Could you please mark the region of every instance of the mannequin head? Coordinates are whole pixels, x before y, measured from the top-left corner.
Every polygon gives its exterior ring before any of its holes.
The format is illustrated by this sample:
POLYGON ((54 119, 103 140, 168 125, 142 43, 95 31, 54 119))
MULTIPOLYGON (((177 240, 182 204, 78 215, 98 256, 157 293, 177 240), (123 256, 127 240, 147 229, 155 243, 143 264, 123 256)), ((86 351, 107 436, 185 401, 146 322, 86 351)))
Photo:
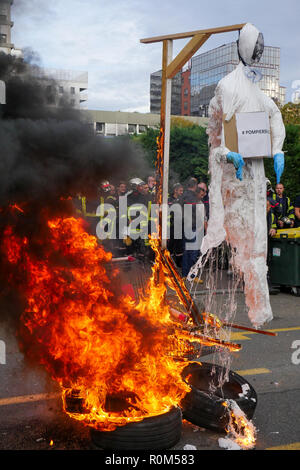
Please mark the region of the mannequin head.
POLYGON ((238 42, 238 53, 240 58, 245 65, 251 65, 259 62, 263 52, 264 48, 264 40, 263 35, 255 26, 248 22, 241 30, 238 42))

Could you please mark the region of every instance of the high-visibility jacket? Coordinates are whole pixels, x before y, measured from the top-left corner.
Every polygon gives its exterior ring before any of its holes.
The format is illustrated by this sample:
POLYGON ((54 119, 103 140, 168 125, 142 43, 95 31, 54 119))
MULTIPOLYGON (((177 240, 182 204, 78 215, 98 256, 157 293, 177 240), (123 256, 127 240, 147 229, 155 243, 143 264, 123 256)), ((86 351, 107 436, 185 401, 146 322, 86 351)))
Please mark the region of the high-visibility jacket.
POLYGON ((98 223, 105 218, 105 223, 108 227, 107 234, 107 238, 111 238, 115 228, 116 220, 116 212, 114 208, 105 208, 104 203, 114 205, 115 198, 108 196, 106 199, 104 196, 100 196, 97 200, 90 201, 84 196, 78 196, 79 203, 77 206, 76 212, 82 216, 86 220, 90 223, 93 231, 95 231, 94 235, 96 235, 96 227, 98 223), (99 205, 100 207, 100 212, 99 209, 99 205))
POLYGON ((128 195, 127 202, 127 210, 129 226, 129 237, 131 228, 130 225, 134 220, 140 216, 143 216, 143 218, 138 226, 131 230, 138 232, 145 231, 148 226, 148 202, 146 197, 136 191, 128 195))
POLYGON ((271 208, 267 214, 267 221, 268 233, 271 228, 277 229, 276 218, 275 214, 273 212, 271 208))
POLYGON ((295 220, 294 207, 291 202, 290 198, 284 195, 283 196, 283 197, 279 199, 282 209, 282 217, 287 217, 292 220, 295 220))
POLYGON ((280 198, 278 197, 276 193, 269 191, 271 192, 267 193, 267 199, 269 200, 271 207, 272 210, 276 218, 280 219, 282 216, 282 206, 280 202, 280 198))

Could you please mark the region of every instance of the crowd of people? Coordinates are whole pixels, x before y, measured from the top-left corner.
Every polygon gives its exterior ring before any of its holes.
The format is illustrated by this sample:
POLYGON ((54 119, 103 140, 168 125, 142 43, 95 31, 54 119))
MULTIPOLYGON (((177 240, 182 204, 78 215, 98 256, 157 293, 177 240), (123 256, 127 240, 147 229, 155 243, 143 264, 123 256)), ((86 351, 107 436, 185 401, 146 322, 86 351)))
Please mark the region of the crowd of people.
MULTIPOLYGON (((91 202, 84 197, 79 197, 77 204, 77 211, 88 220, 91 232, 95 236, 98 221, 105 216, 109 221, 109 210, 101 213, 101 204, 108 204, 114 208, 114 215, 105 238, 101 243, 117 257, 127 255, 144 256, 153 259, 153 253, 150 246, 148 235, 153 231, 151 206, 156 202, 156 180, 154 173, 145 179, 133 178, 129 181, 120 181, 116 184, 104 180, 99 187, 99 197, 91 202), (147 236, 133 239, 128 231, 120 236, 113 234, 119 234, 118 230, 120 222, 118 215, 120 196, 126 197, 126 227, 140 214, 144 216, 143 220, 135 229, 147 232, 147 236)), ((277 184, 274 191, 269 180, 266 180, 267 214, 268 237, 275 236, 277 230, 300 227, 300 195, 296 197, 294 205, 289 196, 285 194, 285 189, 282 183, 277 184)), ((192 177, 184 184, 177 182, 172 185, 168 198, 168 205, 180 204, 182 208, 186 205, 192 206, 192 231, 196 230, 195 216, 198 205, 203 204, 204 224, 204 234, 209 220, 209 195, 207 183, 192 177)), ((198 246, 194 249, 187 249, 187 244, 196 240, 186 237, 183 225, 180 238, 174 235, 174 218, 171 212, 168 218, 169 234, 168 247, 177 265, 182 271, 182 275, 185 279, 191 268, 197 260, 200 254, 200 247, 198 246)), ((197 277, 195 281, 202 282, 197 277)))
MULTIPOLYGON (((111 205, 115 210, 115 214, 119 212, 120 197, 125 195, 127 206, 127 226, 141 213, 147 221, 148 234, 153 227, 151 207, 156 201, 156 181, 155 174, 151 174, 144 180, 135 177, 128 181, 120 181, 116 184, 104 180, 99 187, 99 196, 94 200, 89 200, 81 195, 76 202, 77 212, 88 220, 91 234, 95 235, 98 222, 100 218, 106 216, 106 223, 110 214, 99 211, 101 204, 111 205)), ((177 183, 173 184, 168 199, 168 205, 179 204, 183 207, 187 204, 192 205, 192 219, 193 229, 195 229, 195 210, 197 205, 204 204, 205 228, 209 215, 209 201, 207 184, 203 181, 199 181, 195 178, 190 178, 185 184, 177 183)), ((119 217, 117 216, 109 227, 106 240, 102 240, 103 245, 112 252, 114 256, 122 256, 130 254, 152 257, 152 251, 149 245, 148 236, 137 240, 132 239, 128 232, 120 237, 112 235, 119 232, 119 217)), ((185 278, 191 267, 199 256, 199 250, 186 250, 186 241, 184 237, 184 227, 182 227, 182 238, 178 239, 174 235, 174 222, 172 214, 168 218, 168 226, 169 234, 168 247, 175 259, 178 266, 182 268, 182 273, 185 278)), ((145 227, 139 226, 142 231, 145 227)))

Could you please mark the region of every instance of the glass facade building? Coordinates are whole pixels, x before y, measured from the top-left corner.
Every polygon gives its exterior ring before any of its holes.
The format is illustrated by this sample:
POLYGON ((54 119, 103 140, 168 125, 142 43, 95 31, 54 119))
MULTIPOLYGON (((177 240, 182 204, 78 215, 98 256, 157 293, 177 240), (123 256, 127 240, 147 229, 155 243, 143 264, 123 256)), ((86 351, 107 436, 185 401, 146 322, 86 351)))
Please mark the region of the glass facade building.
MULTIPOLYGON (((191 64, 191 115, 198 116, 207 116, 209 103, 214 95, 214 91, 218 82, 226 75, 234 70, 239 62, 236 42, 232 42, 196 56, 192 58, 191 64)), ((284 104, 285 100, 285 88, 280 86, 279 82, 280 78, 280 47, 265 46, 264 51, 259 63, 252 66, 259 69, 263 76, 262 80, 258 84, 262 91, 275 100, 279 104, 284 104)))
MULTIPOLYGON (((156 114, 160 114, 161 104, 161 97, 162 75, 162 70, 158 70, 160 71, 155 72, 150 75, 150 113, 156 114)), ((181 76, 181 72, 178 72, 172 80, 171 99, 171 115, 181 115, 181 83, 182 81, 181 76)))

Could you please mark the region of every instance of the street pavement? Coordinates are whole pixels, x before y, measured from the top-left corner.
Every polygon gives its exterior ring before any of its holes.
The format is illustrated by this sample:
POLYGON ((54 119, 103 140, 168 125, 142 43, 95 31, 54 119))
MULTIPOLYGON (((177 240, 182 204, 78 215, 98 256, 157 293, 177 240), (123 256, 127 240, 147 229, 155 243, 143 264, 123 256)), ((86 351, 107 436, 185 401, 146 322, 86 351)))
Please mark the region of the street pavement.
MULTIPOLYGON (((287 291, 271 297, 274 319, 263 327, 277 333, 276 337, 232 329, 230 339, 242 345, 241 351, 230 354, 230 368, 246 378, 254 387, 258 396, 258 402, 253 419, 257 432, 256 450, 300 449, 300 365, 292 361, 292 356, 300 358, 293 346, 298 342, 298 351, 300 347, 300 298, 292 295, 287 291)), ((76 450, 88 450, 92 449, 88 428, 70 418, 63 413, 57 387, 41 367, 34 367, 26 361, 20 352, 14 335, 2 326, 0 330, 0 341, 4 341, 6 346, 5 356, 6 364, 0 364, 0 450, 7 450, 76 450)), ((188 443, 198 450, 221 450, 218 438, 226 436, 198 427, 184 420, 181 439, 172 450, 183 450, 188 443)), ((237 312, 233 322, 251 326, 245 311, 244 296, 239 290, 237 294, 237 312)), ((215 295, 215 303, 221 307, 226 305, 226 290, 218 290, 215 295)), ((217 363, 223 362, 220 354, 214 353, 200 359, 206 362, 217 363)), ((205 286, 200 287, 194 293, 198 301, 205 295, 205 286)))

